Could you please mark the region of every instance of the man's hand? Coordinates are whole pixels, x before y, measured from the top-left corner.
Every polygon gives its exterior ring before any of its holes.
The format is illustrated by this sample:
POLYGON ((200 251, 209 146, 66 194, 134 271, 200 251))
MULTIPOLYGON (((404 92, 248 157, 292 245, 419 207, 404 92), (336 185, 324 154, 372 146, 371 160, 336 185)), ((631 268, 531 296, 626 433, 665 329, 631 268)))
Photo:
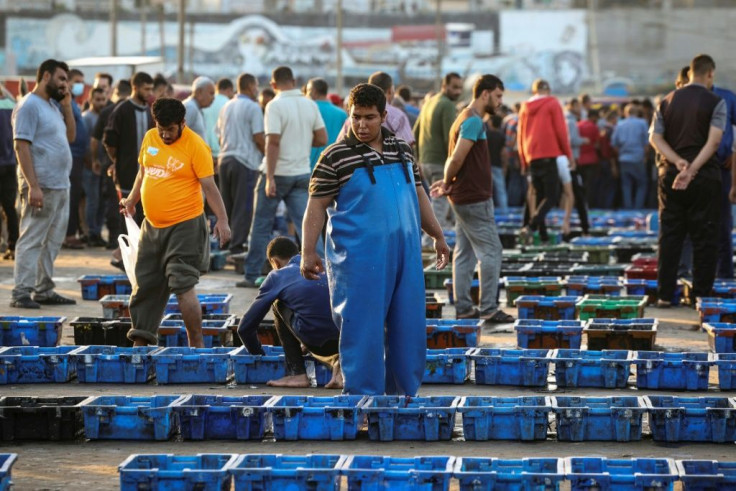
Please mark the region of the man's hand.
POLYGON ((219 239, 220 246, 223 247, 230 240, 231 236, 231 231, 227 219, 221 220, 218 219, 215 224, 213 232, 213 236, 219 239))
POLYGON ((67 90, 65 95, 64 98, 59 101, 62 108, 67 109, 71 109, 71 107, 72 95, 70 90, 67 90))
POLYGON ((29 189, 29 198, 28 196, 30 206, 39 210, 41 210, 43 206, 43 200, 44 196, 43 192, 40 187, 36 186, 29 189))
POLYGON ((265 192, 267 197, 271 198, 275 198, 277 196, 277 192, 275 180, 271 178, 267 178, 266 181, 265 192))
POLYGON ((91 170, 95 175, 100 176, 102 172, 102 165, 100 161, 98 160, 93 160, 91 167, 91 170))
POLYGON ((302 275, 305 279, 312 280, 318 280, 320 272, 324 272, 324 267, 321 259, 316 252, 312 252, 308 253, 302 253, 300 269, 302 275))
POLYGON ((689 164, 689 163, 686 159, 680 158, 676 160, 674 164, 679 172, 682 172, 689 164))
POLYGON ((678 173, 673 183, 672 188, 676 190, 685 190, 692 181, 694 177, 694 173, 690 169, 686 167, 685 169, 678 173))
POLYGON ((444 196, 449 195, 452 189, 452 185, 446 185, 444 180, 438 180, 431 184, 430 189, 430 195, 432 198, 436 198, 444 196))
POLYGON ((127 198, 122 198, 119 203, 120 207, 120 213, 126 216, 134 217, 136 213, 136 208, 135 203, 131 200, 127 198))
POLYGON ((450 252, 449 248, 443 236, 440 240, 434 239, 434 246, 436 253, 436 269, 441 270, 445 268, 449 262, 449 258, 450 252))
POLYGON ((729 192, 729 199, 731 203, 736 204, 736 186, 732 186, 729 192))

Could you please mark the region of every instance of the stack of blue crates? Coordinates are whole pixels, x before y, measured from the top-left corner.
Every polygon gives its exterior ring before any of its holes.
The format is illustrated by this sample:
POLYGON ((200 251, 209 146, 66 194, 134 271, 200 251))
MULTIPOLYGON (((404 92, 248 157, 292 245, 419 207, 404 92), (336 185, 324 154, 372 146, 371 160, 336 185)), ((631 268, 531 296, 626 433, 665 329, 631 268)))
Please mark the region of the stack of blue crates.
POLYGON ((708 332, 710 349, 716 353, 736 353, 736 324, 728 323, 706 323, 703 325, 703 329, 707 334, 708 332))
POLYGON ((4 348, 0 347, 0 385, 13 384, 46 383, 64 383, 70 381, 76 374, 76 367, 69 355, 77 346, 40 347, 36 346, 11 346, 4 348))
MULTIPOLYGON (((229 313, 229 309, 232 298, 232 294, 198 294, 197 296, 202 309, 203 314, 225 314, 229 313)), ((165 314, 180 313, 180 309, 176 295, 171 294, 165 310, 165 314)))
POLYGON ((576 304, 582 299, 578 297, 567 296, 563 297, 550 297, 530 295, 525 295, 516 299, 516 305, 518 309, 518 319, 566 320, 575 320, 576 314, 576 304))
POLYGON ((172 403, 174 411, 178 416, 181 430, 181 435, 184 440, 208 440, 212 439, 233 440, 262 440, 265 431, 267 410, 265 405, 271 400, 271 396, 235 396, 205 395, 184 395, 172 403))
POLYGON ((78 382, 83 383, 147 383, 154 375, 154 366, 151 354, 158 349, 154 346, 124 348, 113 346, 82 346, 71 351, 69 355, 76 367, 78 382))
POLYGON ((77 280, 80 284, 82 296, 83 300, 98 300, 106 295, 130 295, 132 292, 131 284, 126 274, 118 274, 116 275, 86 275, 80 276, 77 280))
POLYGON ((539 458, 507 459, 480 457, 464 457, 456 459, 453 475, 459 482, 459 490, 464 491, 473 491, 478 489, 519 490, 552 490, 559 489, 560 482, 565 478, 564 473, 563 460, 555 458, 539 458))
POLYGON ((11 470, 12 472, 12 467, 17 459, 17 454, 11 453, 0 453, 0 490, 6 490, 11 489, 12 481, 11 470))
POLYGON ((56 346, 59 342, 62 326, 67 317, 43 316, 35 317, 15 316, 0 316, 0 346, 32 346, 49 347, 56 346))
POLYGON ((426 356, 425 370, 423 380, 423 384, 463 384, 469 375, 469 360, 466 354, 471 350, 467 348, 449 348, 445 349, 427 349, 426 356))
POLYGON ((718 370, 719 388, 722 390, 736 390, 736 353, 729 353, 727 354, 717 354, 715 362, 718 370))
POLYGON ((607 350, 597 351, 560 349, 554 351, 552 355, 554 366, 555 381, 558 387, 625 388, 629 379, 634 352, 623 350, 607 350))
POLYGON ((152 356, 155 368, 157 383, 161 384, 184 383, 226 383, 233 374, 233 363, 231 356, 243 350, 245 347, 235 348, 229 347, 207 348, 172 347, 170 348, 162 348, 154 352, 152 356))
MULTIPOLYGON (((187 332, 183 320, 165 319, 159 324, 158 335, 159 346, 166 347, 184 347, 189 346, 187 332)), ((227 345, 227 338, 231 333, 230 329, 231 324, 231 320, 218 320, 202 319, 202 335, 205 348, 221 347, 227 345)))
POLYGON ((346 476, 349 489, 375 490, 386 489, 403 491, 420 490, 445 490, 449 488, 449 481, 452 476, 455 461, 454 457, 439 456, 427 457, 410 457, 406 458, 379 456, 349 456, 343 462, 340 470, 342 475, 346 476))
POLYGON ((554 349, 558 348, 573 349, 579 349, 581 345, 583 326, 582 321, 572 320, 548 321, 533 319, 519 319, 514 324, 514 328, 517 334, 517 347, 525 349, 531 348, 540 349, 554 349))
POLYGON ((172 408, 171 404, 181 396, 175 395, 159 395, 144 397, 118 396, 106 396, 92 397, 80 404, 84 418, 85 434, 86 438, 94 440, 100 439, 111 440, 168 440, 178 427, 178 419, 172 408))
POLYGON ((465 440, 483 441, 488 440, 546 440, 549 423, 548 419, 552 406, 551 398, 543 396, 506 397, 475 396, 462 397, 457 410, 462 415, 463 427, 463 433, 465 440))
POLYGON ((135 454, 128 457, 119 467, 121 491, 137 491, 143 489, 174 490, 195 489, 219 490, 230 489, 232 481, 232 476, 228 469, 238 457, 236 454, 198 454, 194 456, 182 456, 170 454, 135 454))
POLYGON ((701 324, 710 323, 736 323, 736 299, 727 299, 715 297, 702 297, 697 302, 696 307, 700 314, 701 324))
POLYGON ((411 397, 405 396, 371 396, 362 403, 361 408, 367 419, 369 438, 375 441, 410 440, 419 440, 434 441, 451 439, 455 421, 457 408, 460 398, 452 396, 411 397))
POLYGON ((673 460, 665 458, 653 459, 649 458, 627 459, 611 459, 595 457, 570 457, 565 460, 565 478, 570 481, 572 491, 585 491, 595 489, 601 491, 626 491, 663 489, 671 490, 674 482, 678 479, 678 472, 673 460))
POLYGON ((366 399, 362 396, 342 395, 333 397, 287 396, 275 397, 267 403, 267 410, 272 417, 274 437, 278 440, 355 440, 358 431, 364 423, 364 416, 359 409, 366 399))
POLYGON ((518 350, 487 348, 477 348, 469 353, 469 358, 474 362, 475 384, 526 386, 530 387, 534 386, 538 387, 546 385, 552 350, 518 350))
POLYGON ((736 441, 736 400, 723 397, 687 397, 665 396, 646 396, 644 399, 648 407, 650 430, 654 441, 669 442, 715 442, 719 443, 736 441))
POLYGON ((709 353, 669 353, 653 351, 637 351, 632 362, 636 368, 636 384, 638 389, 681 390, 708 390, 709 368, 715 364, 709 353))
POLYGON ((339 487, 340 472, 339 468, 344 458, 338 455, 315 455, 247 454, 239 456, 229 468, 234 480, 235 490, 292 490, 311 489, 328 491, 332 490, 337 491, 339 487))
POLYGON ((680 480, 684 488, 688 491, 700 491, 736 489, 736 462, 722 462, 711 460, 678 460, 676 463, 680 480))
POLYGON ((553 402, 552 412, 555 417, 558 441, 615 441, 624 442, 641 440, 643 416, 647 409, 645 401, 639 397, 618 396, 610 397, 565 397, 559 396, 552 398, 553 402))

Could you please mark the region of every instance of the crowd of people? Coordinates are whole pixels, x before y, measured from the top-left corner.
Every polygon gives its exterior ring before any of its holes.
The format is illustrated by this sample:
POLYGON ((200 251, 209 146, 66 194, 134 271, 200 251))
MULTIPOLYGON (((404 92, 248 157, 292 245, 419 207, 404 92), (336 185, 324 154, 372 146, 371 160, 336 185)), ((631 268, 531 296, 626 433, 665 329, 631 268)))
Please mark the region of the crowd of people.
POLYGON ((244 72, 236 80, 196 77, 187 98, 179 102, 166 78, 141 72, 115 84, 110 74, 98 73, 83 105, 84 75, 60 61, 48 60, 39 66, 34 89, 17 102, 6 92, 0 100, 0 186, 8 233, 8 259, 16 258, 11 307, 37 309, 42 305, 75 303, 54 291, 53 263, 61 248, 106 247, 112 251, 111 265, 124 269, 117 238, 124 229, 124 215, 135 219, 141 227, 130 308, 133 326, 127 336, 138 346, 156 342, 156 330, 170 293, 177 295, 191 346, 202 347, 201 311, 194 288, 208 265, 210 233, 244 265, 244 276, 234 286, 260 289, 237 329, 249 353, 264 353, 255 332, 270 308, 286 355, 286 377, 269 382, 273 386, 307 387, 304 350, 333 369, 330 385, 350 394, 417 394, 424 368, 425 338, 422 248, 435 251, 437 268, 444 268, 450 257, 443 230, 456 229, 453 270, 457 318, 504 324, 515 320, 497 304, 502 251, 494 216, 516 205, 525 207, 522 242, 537 232, 542 242, 549 240, 545 217, 554 206, 564 208, 563 238, 573 237, 571 210, 576 208, 583 235, 589 232, 588 207, 641 209, 651 204, 658 184, 660 237, 659 306, 670 304, 680 263, 691 264, 696 296, 708 293, 716 276, 733 277, 730 200, 736 197, 731 186, 736 95, 713 85, 715 61, 702 54, 680 73, 678 88, 655 104, 633 99, 622 107, 596 104, 586 95, 560 103, 544 79, 534 81, 531 99, 510 107, 503 104, 504 82, 492 74, 475 79, 469 101, 461 102, 465 80, 456 72, 444 76, 441 90, 417 102, 408 86, 395 87, 391 75, 378 71, 352 89, 344 102, 321 77, 300 86, 289 66, 277 67, 262 91, 256 76, 244 72), (471 285, 476 268, 480 285, 479 305, 471 301, 471 285), (285 215, 293 225, 284 238, 278 228, 285 215), (16 216, 16 192, 21 216, 16 216))

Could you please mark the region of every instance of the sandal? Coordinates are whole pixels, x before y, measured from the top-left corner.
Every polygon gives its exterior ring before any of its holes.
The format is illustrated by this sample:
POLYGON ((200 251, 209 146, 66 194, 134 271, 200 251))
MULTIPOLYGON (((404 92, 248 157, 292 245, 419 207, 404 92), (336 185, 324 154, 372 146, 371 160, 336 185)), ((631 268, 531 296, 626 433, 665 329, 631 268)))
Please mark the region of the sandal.
POLYGON ((516 319, 512 315, 508 314, 502 310, 499 309, 490 316, 481 316, 486 322, 496 324, 504 324, 513 323, 516 319))

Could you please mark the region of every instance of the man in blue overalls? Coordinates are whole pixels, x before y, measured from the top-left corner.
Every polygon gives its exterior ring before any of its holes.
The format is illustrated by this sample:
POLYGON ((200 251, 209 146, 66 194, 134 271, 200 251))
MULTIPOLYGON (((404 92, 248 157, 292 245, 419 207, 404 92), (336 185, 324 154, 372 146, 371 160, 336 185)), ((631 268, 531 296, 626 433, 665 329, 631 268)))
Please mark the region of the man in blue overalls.
POLYGON ((341 332, 339 350, 346 394, 391 394, 416 395, 424 373, 426 349, 425 296, 421 254, 420 228, 434 239, 438 269, 444 268, 449 258, 449 250, 420 180, 409 145, 381 126, 386 116, 386 97, 379 87, 369 84, 358 84, 351 92, 349 98, 351 127, 345 138, 328 147, 321 156, 312 174, 309 191, 310 195, 303 223, 303 245, 301 271, 307 279, 315 279, 324 268, 316 250, 316 244, 328 216, 325 258, 334 320, 341 332))

